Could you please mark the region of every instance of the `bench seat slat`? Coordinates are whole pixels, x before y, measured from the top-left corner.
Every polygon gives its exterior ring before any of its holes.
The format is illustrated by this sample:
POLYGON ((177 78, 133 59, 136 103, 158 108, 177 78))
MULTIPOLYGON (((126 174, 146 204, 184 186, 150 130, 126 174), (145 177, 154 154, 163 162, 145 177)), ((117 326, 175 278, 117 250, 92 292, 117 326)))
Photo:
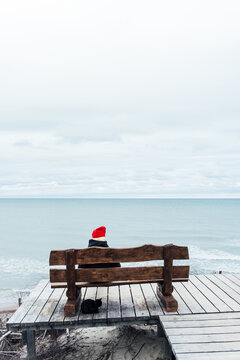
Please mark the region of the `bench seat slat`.
MULTIPOLYGON (((75 264, 105 263, 104 262, 110 263, 121 262, 138 262, 158 260, 164 260, 163 252, 164 246, 150 245, 142 245, 144 246, 129 248, 111 248, 91 247, 83 249, 75 249, 75 264)), ((49 262, 50 266, 55 265, 66 265, 65 254, 65 250, 51 250, 49 262)), ((188 247, 185 247, 172 245, 172 258, 177 260, 182 259, 189 259, 188 247)))

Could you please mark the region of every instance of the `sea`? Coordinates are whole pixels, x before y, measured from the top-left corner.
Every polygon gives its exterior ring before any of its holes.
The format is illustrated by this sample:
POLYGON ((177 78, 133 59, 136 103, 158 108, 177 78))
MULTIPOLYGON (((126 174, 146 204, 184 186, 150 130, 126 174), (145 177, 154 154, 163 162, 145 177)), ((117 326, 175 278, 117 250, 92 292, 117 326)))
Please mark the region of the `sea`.
POLYGON ((240 199, 0 199, 0 309, 17 304, 18 298, 23 298, 40 280, 49 276, 49 254, 52 249, 82 248, 87 246, 93 229, 103 225, 107 227, 106 237, 110 246, 119 248, 139 246, 145 244, 153 244, 158 245, 172 243, 176 245, 188 246, 190 255, 190 270, 192 274, 217 273, 221 271, 225 273, 240 273, 240 199))

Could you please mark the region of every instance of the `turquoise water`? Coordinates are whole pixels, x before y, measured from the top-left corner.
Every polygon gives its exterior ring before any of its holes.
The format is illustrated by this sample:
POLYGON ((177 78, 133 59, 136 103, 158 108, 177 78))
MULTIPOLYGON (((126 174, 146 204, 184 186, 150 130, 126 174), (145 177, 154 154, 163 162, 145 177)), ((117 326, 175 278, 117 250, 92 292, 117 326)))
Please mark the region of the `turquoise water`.
POLYGON ((124 247, 137 246, 148 243, 157 244, 171 243, 189 246, 191 273, 211 273, 220 271, 240 274, 240 200, 218 200, 148 199, 122 200, 108 199, 104 200, 90 199, 23 199, 0 199, 0 206, 0 296, 7 296, 13 289, 18 292, 23 289, 31 289, 39 280, 48 276, 48 261, 50 249, 79 248, 86 247, 92 231, 96 227, 103 225, 107 227, 107 239, 111 247, 124 247))

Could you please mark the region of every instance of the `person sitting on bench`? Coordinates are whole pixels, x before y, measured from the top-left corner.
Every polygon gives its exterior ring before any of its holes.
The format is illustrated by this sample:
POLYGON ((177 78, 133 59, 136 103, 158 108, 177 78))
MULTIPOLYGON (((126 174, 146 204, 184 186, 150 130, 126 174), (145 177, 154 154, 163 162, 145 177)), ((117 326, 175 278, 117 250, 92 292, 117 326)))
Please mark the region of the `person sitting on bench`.
MULTIPOLYGON (((109 247, 105 237, 106 232, 106 228, 105 226, 101 226, 93 231, 92 234, 92 239, 89 240, 88 248, 89 247, 95 246, 98 247, 109 247)), ((87 264, 77 266, 80 268, 102 268, 117 267, 121 267, 120 263, 97 263, 95 264, 87 264)))

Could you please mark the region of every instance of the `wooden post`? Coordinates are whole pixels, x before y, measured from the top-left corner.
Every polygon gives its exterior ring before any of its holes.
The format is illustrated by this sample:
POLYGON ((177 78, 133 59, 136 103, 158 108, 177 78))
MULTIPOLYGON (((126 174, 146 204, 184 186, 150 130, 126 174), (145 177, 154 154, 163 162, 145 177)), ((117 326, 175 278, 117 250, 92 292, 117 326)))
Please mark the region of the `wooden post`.
POLYGON ((172 248, 173 245, 171 244, 167 245, 165 245, 163 250, 164 262, 164 281, 162 291, 163 289, 163 295, 165 296, 169 296, 171 295, 173 290, 172 283, 172 275, 173 267, 172 248))
POLYGON ((25 330, 26 331, 22 331, 22 340, 21 343, 22 341, 22 346, 26 345, 27 343, 27 331, 25 330))
POLYGON ((164 262, 164 279, 163 283, 158 283, 157 288, 157 293, 168 313, 169 312, 173 312, 177 311, 178 305, 178 304, 176 300, 172 295, 173 289, 172 283, 173 265, 173 261, 172 250, 173 244, 169 244, 164 246, 163 254, 164 262))
POLYGON ((161 323, 159 318, 159 322, 157 324, 157 336, 160 337, 165 337, 165 335, 162 324, 161 323))
POLYGON ((66 305, 65 303, 64 312, 64 316, 74 316, 76 313, 77 307, 80 301, 81 297, 81 290, 77 291, 76 285, 75 272, 75 249, 65 250, 66 269, 67 281, 67 285, 68 289, 66 294, 68 298, 66 305))
POLYGON ((28 355, 28 360, 36 360, 36 355, 35 338, 35 330, 26 330, 26 339, 28 355))

